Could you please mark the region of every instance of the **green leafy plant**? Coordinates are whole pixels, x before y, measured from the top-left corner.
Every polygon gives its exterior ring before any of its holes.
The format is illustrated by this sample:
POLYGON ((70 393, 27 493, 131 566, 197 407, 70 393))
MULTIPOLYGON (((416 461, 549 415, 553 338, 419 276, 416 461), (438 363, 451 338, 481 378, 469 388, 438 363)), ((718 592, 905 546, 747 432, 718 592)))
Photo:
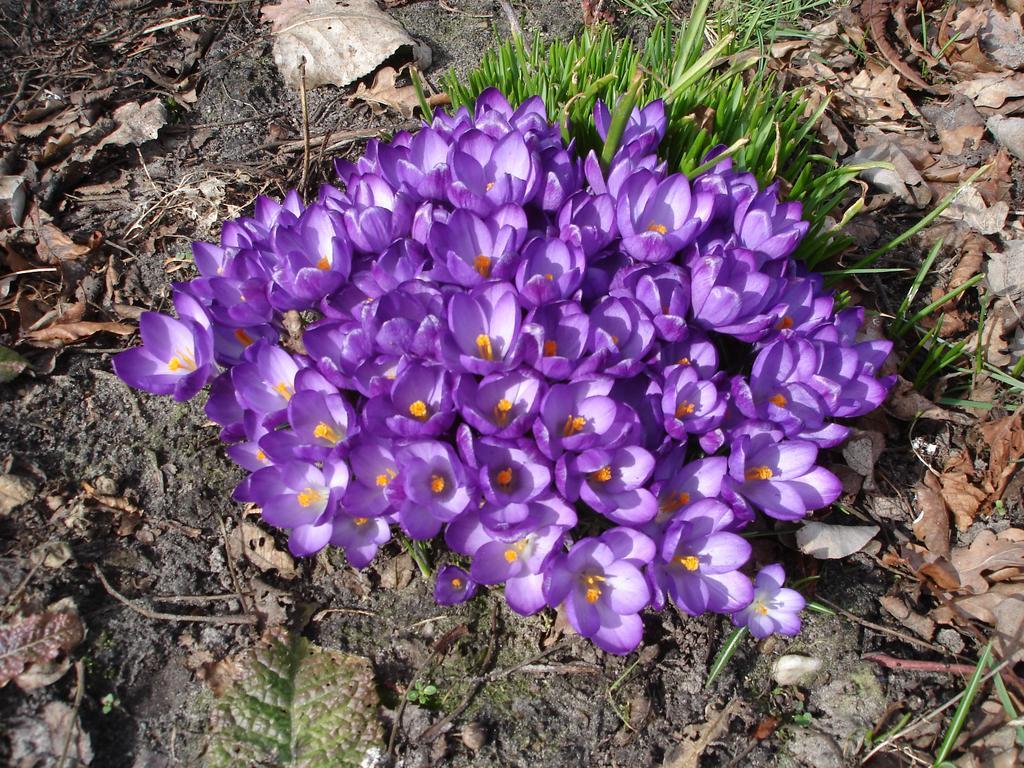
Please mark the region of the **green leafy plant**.
POLYGON ((371 763, 382 745, 382 732, 376 711, 378 699, 369 662, 364 658, 319 648, 299 636, 276 632, 260 647, 236 665, 237 674, 214 710, 205 764, 219 768, 265 765, 285 766, 289 768, 353 768, 371 763))
POLYGON ((413 685, 407 692, 406 697, 408 701, 429 709, 436 707, 438 703, 437 698, 439 690, 435 684, 421 681, 416 681, 413 685))

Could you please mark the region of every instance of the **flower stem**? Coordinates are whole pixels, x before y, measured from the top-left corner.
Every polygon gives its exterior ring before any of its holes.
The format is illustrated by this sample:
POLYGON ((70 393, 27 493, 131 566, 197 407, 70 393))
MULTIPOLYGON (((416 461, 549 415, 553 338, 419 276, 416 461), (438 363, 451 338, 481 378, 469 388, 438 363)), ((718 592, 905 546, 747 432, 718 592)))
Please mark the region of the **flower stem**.
POLYGON ((421 542, 413 540, 400 533, 398 537, 403 546, 417 565, 423 577, 428 580, 432 578, 432 570, 426 553, 421 542))
POLYGON ((638 66, 635 64, 627 92, 619 100, 611 116, 611 120, 601 156, 601 162, 605 169, 609 167, 612 159, 619 147, 626 125, 635 105, 640 88, 643 82, 643 75, 638 66))

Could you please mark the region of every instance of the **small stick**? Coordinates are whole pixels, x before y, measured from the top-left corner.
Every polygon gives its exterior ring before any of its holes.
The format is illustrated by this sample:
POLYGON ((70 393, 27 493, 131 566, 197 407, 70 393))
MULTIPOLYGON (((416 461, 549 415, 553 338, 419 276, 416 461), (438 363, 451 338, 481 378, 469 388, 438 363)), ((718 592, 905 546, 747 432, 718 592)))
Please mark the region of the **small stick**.
POLYGON ((84 673, 84 663, 81 659, 75 662, 76 680, 75 696, 71 714, 68 725, 68 732, 64 742, 62 752, 57 764, 58 768, 64 768, 72 739, 76 730, 77 716, 83 697, 85 684, 84 673))
POLYGON ((158 612, 137 604, 127 598, 112 587, 98 566, 93 563, 93 568, 106 591, 116 600, 135 612, 152 620, 159 620, 224 624, 249 625, 256 624, 258 620, 256 616, 250 615, 210 616, 205 615, 177 614, 158 612))
MULTIPOLYGON (((863 654, 862 659, 875 662, 888 669, 899 669, 931 673, 948 673, 968 676, 974 673, 976 667, 970 665, 921 660, 902 659, 882 653, 863 654)), ((1019 679, 1008 667, 1000 671, 1000 675, 1006 683, 1024 692, 1019 679)))
POLYGON ((863 626, 898 638, 906 642, 926 648, 934 652, 944 654, 949 652, 940 646, 914 637, 908 634, 865 620, 819 596, 817 600, 846 618, 863 626))
POLYGON ((301 190, 304 198, 306 192, 310 160, 310 138, 308 118, 307 101, 305 77, 305 57, 302 57, 300 65, 300 102, 302 119, 303 137, 303 166, 299 189, 301 190))

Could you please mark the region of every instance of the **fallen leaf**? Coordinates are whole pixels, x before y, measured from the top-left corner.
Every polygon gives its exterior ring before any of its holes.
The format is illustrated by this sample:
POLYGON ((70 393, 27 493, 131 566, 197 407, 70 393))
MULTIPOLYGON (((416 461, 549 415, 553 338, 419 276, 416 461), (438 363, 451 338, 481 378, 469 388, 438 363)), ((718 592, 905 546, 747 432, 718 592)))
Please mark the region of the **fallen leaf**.
POLYGON ((6 686, 9 681, 21 673, 29 665, 49 661, 75 647, 84 638, 84 629, 77 615, 71 612, 42 612, 28 616, 13 625, 0 626, 0 688, 6 686))
POLYGON ((879 458, 885 449, 885 439, 883 433, 873 430, 866 430, 854 429, 849 437, 842 447, 842 454, 848 466, 871 483, 871 487, 873 487, 874 468, 879 458))
POLYGON ((16 508, 29 501, 35 496, 35 487, 31 482, 23 478, 9 474, 1 474, 0 479, 0 517, 6 516, 16 508))
POLYGON ((921 107, 922 114, 930 121, 935 129, 944 152, 953 155, 961 155, 968 140, 976 148, 984 135, 986 123, 984 117, 979 113, 970 100, 961 95, 957 95, 950 104, 930 104, 921 107))
POLYGON ((990 290, 998 296, 1016 297, 1024 292, 1024 240, 1011 240, 1006 242, 1002 253, 989 253, 987 262, 985 266, 986 279, 990 290))
POLYGON ((310 89, 323 85, 345 86, 369 74, 403 47, 410 47, 417 68, 428 69, 430 62, 430 51, 428 47, 414 40, 396 20, 381 11, 374 0, 284 0, 275 5, 262 8, 262 17, 272 23, 274 59, 287 85, 298 91, 303 80, 302 67, 304 61, 305 87, 310 89))
POLYGON ((1017 13, 1012 13, 1007 17, 994 8, 988 8, 986 24, 978 30, 978 37, 982 48, 987 55, 1008 69, 1017 70, 1024 68, 1024 32, 1021 25, 1021 16, 1017 13))
POLYGON ((894 616, 906 627, 928 641, 933 637, 935 629, 935 621, 912 610, 901 597, 893 595, 884 595, 878 599, 884 609, 894 616))
POLYGON ((975 481, 972 461, 966 452, 957 452, 950 457, 939 479, 942 489, 942 496, 953 517, 954 522, 959 530, 964 531, 970 526, 979 511, 981 504, 987 499, 987 493, 978 486, 975 481))
POLYGON ((76 260, 87 254, 92 250, 89 246, 75 243, 63 232, 50 222, 44 222, 34 229, 39 240, 35 251, 42 262, 51 265, 58 264, 66 260, 76 260))
POLYGON ((901 87, 899 75, 891 68, 884 69, 869 63, 865 68, 860 70, 844 87, 845 107, 844 111, 864 123, 872 123, 881 119, 898 120, 908 113, 917 114, 917 109, 901 87))
POLYGON ((986 121, 986 127, 1000 145, 1004 147, 1012 154, 1020 159, 1024 159, 1024 118, 1012 117, 1007 117, 1000 115, 993 115, 986 121))
POLYGON ((953 85, 953 90, 963 94, 972 100, 976 107, 992 109, 1000 109, 1008 99, 1015 99, 1024 96, 1024 74, 1004 72, 987 72, 976 75, 973 79, 959 82, 953 85))
POLYGON ((1010 658, 1015 662, 1024 661, 1024 645, 1020 642, 1024 634, 1024 590, 1020 584, 998 583, 983 594, 962 596, 954 599, 949 606, 940 606, 932 612, 932 616, 941 623, 953 623, 955 618, 972 618, 990 625, 994 628, 996 650, 1000 657, 1010 658))
POLYGON ((252 523, 243 522, 228 535, 227 546, 229 555, 236 560, 243 556, 262 571, 276 570, 282 578, 291 579, 297 576, 293 558, 289 553, 279 549, 271 535, 252 523))
POLYGON ((943 557, 948 557, 950 553, 950 533, 949 514, 941 492, 938 481, 934 474, 929 473, 922 484, 918 485, 915 490, 917 515, 912 523, 914 535, 934 554, 943 557))
POLYGON ((979 430, 990 451, 987 471, 992 489, 990 499, 994 501, 1001 498, 1014 473, 1020 470, 1020 463, 1024 455, 1024 410, 1020 409, 1014 414, 979 425, 979 430))
POLYGON ((980 191, 973 184, 964 188, 947 208, 940 214, 941 218, 962 221, 980 234, 990 235, 1000 233, 1004 226, 1009 212, 1009 204, 1004 201, 995 202, 990 206, 986 205, 980 191))
POLYGON ((113 118, 117 124, 115 130, 102 139, 86 159, 98 150, 111 145, 116 146, 139 145, 158 137, 159 131, 167 122, 168 118, 166 107, 160 97, 156 97, 142 104, 132 102, 125 104, 114 111, 113 118))
POLYGON ((885 409, 896 418, 905 421, 913 421, 920 418, 947 421, 960 424, 971 424, 976 420, 970 416, 953 412, 936 405, 916 390, 911 382, 899 376, 885 404, 885 409))
POLYGON ((962 590, 977 594, 983 593, 989 589, 989 585, 982 574, 1009 568, 1024 568, 1024 529, 1009 528, 996 534, 989 530, 982 530, 969 546, 955 549, 951 556, 951 563, 958 573, 962 590))
POLYGON ((857 151, 842 162, 847 165, 858 164, 868 164, 880 161, 891 162, 896 168, 869 168, 860 172, 859 176, 876 188, 887 194, 897 195, 902 201, 917 207, 924 207, 932 200, 932 193, 921 175, 901 148, 889 137, 880 134, 873 135, 862 143, 857 151))
POLYGON ((834 525, 815 522, 806 522, 796 533, 797 545, 801 551, 817 559, 837 559, 846 557, 863 549, 880 530, 877 525, 857 526, 834 525))
MULTIPOLYGON (((419 108, 419 100, 413 85, 399 86, 395 84, 399 71, 392 67, 383 67, 375 75, 372 84, 368 89, 364 83, 359 84, 355 93, 352 98, 373 104, 379 104, 394 109, 407 118, 412 118, 415 110, 419 108)), ((444 95, 428 97, 428 104, 433 107, 448 103, 448 98, 444 95)))
POLYGON ((115 322, 80 321, 75 322, 55 324, 26 334, 23 339, 39 347, 58 348, 77 342, 101 332, 113 333, 119 335, 130 335, 136 331, 135 327, 115 322))

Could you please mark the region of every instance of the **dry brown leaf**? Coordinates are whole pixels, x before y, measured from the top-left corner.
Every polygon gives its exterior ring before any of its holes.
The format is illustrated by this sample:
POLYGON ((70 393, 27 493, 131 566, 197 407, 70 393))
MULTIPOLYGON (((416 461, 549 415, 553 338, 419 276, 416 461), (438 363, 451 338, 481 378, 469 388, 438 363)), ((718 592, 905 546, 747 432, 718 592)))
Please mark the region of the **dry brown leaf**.
POLYGON ((985 119, 977 110, 969 99, 961 95, 956 95, 950 104, 934 104, 922 106, 921 111, 935 128, 944 152, 953 155, 959 155, 964 151, 965 143, 970 140, 972 146, 977 147, 985 132, 985 119))
MULTIPOLYGON (((908 113, 916 115, 917 110, 900 86, 900 76, 891 68, 884 69, 869 63, 865 68, 860 70, 844 87, 845 111, 865 124, 882 120, 898 120, 908 113)), ((1024 95, 1024 85, 1022 85, 1022 95, 1024 95)))
POLYGON ((925 545, 929 551, 941 557, 948 558, 950 553, 950 530, 949 513, 942 496, 938 481, 934 474, 930 473, 925 476, 924 482, 918 485, 915 490, 917 515, 912 523, 914 536, 925 545))
POLYGON ((50 222, 43 222, 35 230, 38 240, 36 251, 40 261, 46 264, 54 265, 66 260, 76 260, 89 253, 91 249, 88 245, 74 243, 64 232, 50 222))
POLYGON ((989 530, 982 530, 968 548, 956 548, 951 554, 951 563, 958 573, 962 590, 976 594, 981 594, 990 588, 983 574, 1010 568, 1024 569, 1024 529, 1009 528, 996 534, 989 530))
POLYGON ((974 354, 980 342, 986 361, 999 368, 1011 365, 1016 360, 1012 341, 1014 333, 1020 326, 1021 320, 1020 312, 1009 298, 999 297, 989 308, 980 334, 972 334, 964 348, 965 354, 974 354))
POLYGON ((954 522, 959 530, 965 531, 970 527, 979 511, 981 505, 989 496, 982 490, 973 484, 965 473, 958 471, 949 473, 944 473, 941 478, 943 499, 952 513, 954 522))
POLYGON ((24 340, 36 346, 51 348, 59 348, 82 340, 95 334, 105 332, 120 335, 129 335, 135 332, 135 327, 121 323, 111 322, 81 321, 53 325, 25 334, 24 340))
POLYGON ((919 418, 946 421, 965 425, 974 423, 976 419, 970 416, 947 410, 935 404, 916 390, 911 382, 899 376, 885 403, 885 410, 896 418, 905 421, 913 421, 919 418))
POLYGON ((918 578, 927 579, 944 591, 955 592, 960 586, 959 574, 953 565, 945 558, 923 547, 909 542, 903 546, 901 552, 903 559, 918 578))
POLYGON ((25 617, 13 625, 0 626, 0 688, 6 686, 9 681, 19 675, 29 665, 48 662, 75 647, 84 638, 84 628, 76 613, 69 611, 57 611, 36 614, 25 617))
POLYGON ((0 517, 6 516, 17 507, 31 500, 35 494, 35 486, 25 478, 9 474, 1 474, 0 479, 0 517))
POLYGON ((352 98, 373 104, 377 104, 393 108, 407 118, 412 118, 414 111, 420 106, 415 89, 412 85, 400 86, 396 85, 398 71, 392 67, 383 67, 375 75, 372 84, 368 89, 364 83, 359 84, 355 93, 352 98))
POLYGON ((910 608, 901 597, 893 595, 885 595, 878 599, 883 608, 900 621, 903 625, 920 636, 927 640, 931 640, 935 630, 935 622, 929 618, 918 613, 910 608))
POLYGON ((139 145, 158 137, 159 131, 167 122, 168 117, 166 108, 160 97, 156 97, 142 104, 131 102, 123 105, 114 111, 113 118, 118 126, 98 143, 93 151, 84 158, 88 159, 98 150, 106 146, 118 146, 139 145))
POLYGON ((1004 201, 995 202, 990 206, 986 205, 980 190, 973 184, 964 188, 948 207, 940 214, 940 218, 944 218, 957 221, 962 221, 978 233, 988 235, 1000 233, 1005 225, 1009 210, 1009 204, 1004 201))
POLYGON ((874 187, 888 194, 896 195, 903 201, 917 207, 924 207, 932 200, 932 193, 919 172, 910 159, 893 138, 887 135, 872 133, 860 142, 858 151, 845 159, 843 163, 847 165, 883 161, 892 163, 895 169, 879 168, 869 168, 858 174, 874 187))
POLYGON ((811 521, 805 523, 796 533, 797 544, 801 551, 817 559, 839 559, 852 555, 865 547, 879 531, 879 527, 874 525, 860 526, 833 525, 811 521))
POLYGON ((986 121, 986 126, 998 143, 1019 159, 1024 159, 1024 118, 1008 117, 1000 115, 993 115, 986 121))
POLYGON ((1003 253, 989 253, 987 263, 985 267, 986 277, 989 289, 997 296, 1016 297, 1024 293, 1024 240, 1012 240, 1005 243, 1003 253))
POLYGON ((953 86, 953 90, 966 96, 972 100, 976 107, 994 110, 1003 107, 1007 100, 1024 97, 1024 74, 1003 71, 1001 72, 986 72, 978 74, 972 79, 959 82, 953 86))
POLYGON ((305 87, 310 89, 323 85, 344 86, 372 72, 401 48, 410 48, 419 69, 427 69, 430 64, 430 49, 409 36, 399 22, 380 10, 375 0, 282 0, 278 4, 262 8, 262 17, 272 23, 274 59, 287 85, 296 90, 300 88, 304 63, 305 87))
POLYGON ((969 595, 955 598, 950 606, 940 606, 932 612, 932 616, 941 623, 953 623, 958 619, 971 618, 993 626, 995 631, 996 651, 1002 657, 1006 657, 1009 651, 1014 662, 1024 661, 1024 593, 1024 589, 1021 584, 1000 583, 995 585, 983 594, 969 595))
POLYGON ((1012 70, 1020 70, 1024 65, 1024 33, 1022 29, 1020 13, 1011 13, 1008 17, 994 8, 988 8, 984 25, 977 33, 983 51, 991 58, 1006 68, 1012 70))
POLYGON ((990 450, 988 469, 988 477, 992 488, 991 501, 1001 498, 1015 471, 1019 471, 1021 459, 1024 455, 1024 409, 1019 409, 1015 414, 979 425, 979 431, 990 450))
POLYGON ((289 553, 278 548, 271 535, 252 523, 243 522, 228 536, 227 547, 229 556, 237 560, 241 557, 245 557, 262 571, 276 570, 282 578, 291 579, 297 575, 293 558, 289 553))

